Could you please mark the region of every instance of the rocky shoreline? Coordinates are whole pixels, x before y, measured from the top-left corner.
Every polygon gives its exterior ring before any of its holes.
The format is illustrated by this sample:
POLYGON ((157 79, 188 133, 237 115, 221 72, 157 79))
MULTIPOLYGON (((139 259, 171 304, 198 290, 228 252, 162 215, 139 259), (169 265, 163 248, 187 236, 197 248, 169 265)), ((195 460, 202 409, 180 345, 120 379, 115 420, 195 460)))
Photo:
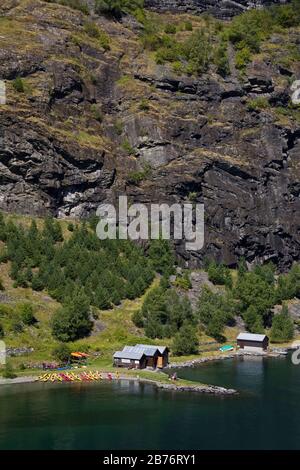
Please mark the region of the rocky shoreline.
POLYGON ((17 384, 30 383, 37 382, 37 380, 38 380, 36 376, 24 376, 22 377, 17 377, 12 379, 4 378, 0 378, 0 385, 10 385, 17 384))
POLYGON ((188 367, 193 367, 203 363, 216 361, 234 358, 238 355, 237 353, 233 353, 225 356, 224 355, 216 356, 210 356, 202 358, 199 358, 184 362, 178 362, 170 363, 168 367, 168 369, 176 369, 188 367))
POLYGON ((160 389, 170 391, 180 392, 184 392, 201 393, 213 395, 237 395, 238 391, 234 389, 229 389, 222 387, 210 385, 189 386, 185 385, 167 384, 158 383, 157 386, 160 389))
POLYGON ((285 348, 276 348, 269 352, 256 353, 252 352, 238 351, 227 354, 226 355, 222 354, 213 356, 209 356, 195 359, 188 361, 182 362, 178 362, 170 363, 168 367, 169 370, 173 369, 177 369, 187 367, 195 367, 203 363, 218 361, 222 360, 231 359, 238 357, 246 357, 244 356, 253 357, 279 357, 285 355, 290 351, 294 349, 290 347, 285 348))

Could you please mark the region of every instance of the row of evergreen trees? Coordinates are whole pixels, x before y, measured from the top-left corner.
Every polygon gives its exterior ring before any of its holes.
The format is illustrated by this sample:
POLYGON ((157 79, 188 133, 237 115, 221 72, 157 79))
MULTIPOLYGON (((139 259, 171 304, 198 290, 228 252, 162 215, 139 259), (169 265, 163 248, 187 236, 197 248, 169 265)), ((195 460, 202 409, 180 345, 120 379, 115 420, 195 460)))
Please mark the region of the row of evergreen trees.
POLYGON ((234 326, 237 316, 241 316, 245 322, 247 330, 254 333, 264 333, 265 328, 271 328, 271 340, 275 342, 282 342, 292 339, 294 332, 294 323, 284 303, 285 300, 300 296, 300 265, 294 265, 289 273, 275 276, 275 266, 271 263, 257 267, 249 273, 245 260, 241 259, 238 266, 237 278, 234 283, 230 270, 225 266, 212 262, 207 265, 209 279, 215 284, 224 285, 224 290, 213 291, 207 287, 203 287, 195 312, 193 312, 188 298, 179 296, 174 289, 170 289, 167 280, 163 277, 160 286, 151 291, 146 297, 142 308, 134 314, 133 320, 137 327, 144 327, 146 336, 153 338, 173 338, 173 352, 180 354, 191 354, 197 352, 198 347, 197 332, 198 327, 204 327, 206 334, 221 342, 225 340, 224 333, 225 326, 234 326), (283 303, 282 311, 274 315, 273 309, 274 304, 283 303))
POLYGON ((197 353, 198 349, 197 326, 197 319, 193 312, 190 302, 187 296, 180 297, 175 290, 170 288, 167 278, 163 277, 158 287, 151 290, 147 295, 144 301, 142 308, 133 315, 133 320, 136 326, 144 329, 146 336, 150 338, 173 338, 172 351, 175 354, 180 355, 197 353))
POLYGON ((208 289, 204 289, 199 299, 198 312, 201 323, 205 325, 208 334, 221 340, 225 325, 232 325, 236 315, 241 315, 246 325, 247 330, 253 333, 263 333, 266 328, 271 328, 271 339, 275 341, 292 339, 293 333, 293 322, 289 315, 288 310, 284 307, 281 314, 275 316, 273 310, 274 305, 283 303, 287 300, 300 296, 300 265, 294 264, 289 273, 276 276, 276 266, 272 263, 256 266, 254 270, 249 273, 244 259, 241 259, 238 266, 238 276, 234 286, 230 272, 225 266, 212 262, 208 268, 209 279, 216 284, 225 285, 224 293, 213 293, 208 289), (284 333, 278 335, 278 326, 279 322, 284 333))
POLYGON ((93 230, 85 223, 74 226, 70 223, 68 237, 64 238, 60 222, 51 218, 45 219, 43 226, 40 230, 33 219, 29 228, 5 219, 0 213, 0 239, 5 245, 0 254, 0 262, 11 261, 10 275, 14 282, 14 287, 30 287, 35 291, 47 290, 51 296, 62 304, 62 308, 53 316, 53 333, 56 338, 63 341, 73 340, 84 336, 89 333, 92 327, 90 306, 100 309, 108 309, 115 305, 119 305, 123 299, 133 299, 142 295, 153 280, 156 271, 168 276, 172 272, 174 261, 172 252, 168 244, 159 240, 153 242, 148 248, 147 254, 141 247, 127 240, 110 240, 100 241, 93 230))

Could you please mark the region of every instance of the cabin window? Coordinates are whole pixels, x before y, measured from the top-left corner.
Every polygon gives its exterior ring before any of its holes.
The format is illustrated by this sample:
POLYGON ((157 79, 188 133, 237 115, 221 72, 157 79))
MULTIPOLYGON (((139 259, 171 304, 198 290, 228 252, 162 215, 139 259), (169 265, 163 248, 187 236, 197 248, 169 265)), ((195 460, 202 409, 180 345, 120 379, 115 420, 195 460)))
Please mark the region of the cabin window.
POLYGON ((130 364, 131 361, 128 359, 122 359, 122 363, 126 364, 130 364))

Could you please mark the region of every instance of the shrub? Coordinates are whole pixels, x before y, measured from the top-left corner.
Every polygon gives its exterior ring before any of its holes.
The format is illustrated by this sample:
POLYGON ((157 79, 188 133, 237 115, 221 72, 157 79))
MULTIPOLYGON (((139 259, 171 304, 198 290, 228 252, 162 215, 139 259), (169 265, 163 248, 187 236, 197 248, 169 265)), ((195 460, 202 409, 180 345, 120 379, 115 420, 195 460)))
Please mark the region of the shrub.
POLYGON ((179 356, 183 355, 196 354, 198 353, 199 342, 198 341, 196 329, 194 326, 186 323, 180 328, 179 332, 175 335, 172 346, 172 350, 174 354, 179 356))
POLYGON ((61 343, 52 351, 52 355, 55 359, 59 361, 59 362, 66 363, 70 360, 71 354, 71 350, 67 344, 61 343))
POLYGON ((131 13, 139 9, 143 8, 144 0, 96 0, 95 5, 95 9, 96 13, 101 14, 112 16, 116 18, 121 18, 123 13, 131 13))
POLYGON ((211 262, 208 268, 208 274, 209 280, 215 284, 224 285, 228 287, 232 287, 232 279, 230 271, 227 267, 222 264, 218 264, 214 262, 211 262))
POLYGON ((122 149, 129 155, 133 155, 135 152, 134 148, 131 145, 128 140, 129 139, 125 139, 123 143, 122 144, 122 149))
POLYGON ((189 38, 184 45, 184 54, 186 58, 189 62, 189 71, 193 73, 197 73, 199 74, 207 70, 209 64, 210 64, 212 56, 212 50, 213 52, 211 41, 208 35, 202 29, 198 29, 189 38))
POLYGON ((214 54, 214 62, 217 67, 217 71, 220 75, 224 77, 228 75, 230 72, 228 56, 227 51, 227 43, 225 42, 221 42, 217 48, 214 54))
POLYGON ((156 271, 164 276, 169 276, 174 273, 174 267, 175 259, 173 251, 168 240, 152 240, 149 247, 148 254, 152 262, 153 267, 156 271))
POLYGON ((11 323, 11 331, 15 333, 22 333, 24 330, 24 326, 22 322, 16 319, 13 319, 11 323))
POLYGON ((185 321, 189 321, 189 323, 193 323, 195 319, 191 307, 190 303, 187 297, 180 298, 175 291, 164 287, 160 286, 151 291, 147 294, 140 312, 134 315, 133 320, 137 326, 141 327, 143 325, 145 328, 145 335, 151 338, 158 338, 169 337, 176 333, 181 327, 185 321))
POLYGON ((15 90, 19 93, 23 93, 25 92, 25 88, 23 79, 21 77, 17 77, 17 78, 13 80, 13 86, 15 90))
POLYGON ((229 39, 238 51, 236 61, 237 67, 243 69, 250 60, 251 53, 256 53, 260 51, 261 42, 270 36, 277 28, 287 28, 293 26, 298 26, 300 21, 300 13, 299 0, 294 0, 291 5, 280 5, 269 8, 258 10, 253 9, 235 17, 227 29, 227 34, 229 39))
POLYGON ((229 292, 223 295, 218 293, 214 293, 207 287, 203 289, 199 299, 196 312, 200 321, 206 327, 206 332, 218 340, 222 338, 222 335, 225 325, 231 325, 234 321, 234 316, 236 313, 236 303, 229 292))
POLYGON ((185 30, 187 31, 191 31, 193 30, 193 26, 191 22, 192 21, 186 21, 185 24, 185 30))
POLYGON ((7 262, 9 259, 8 253, 6 249, 2 249, 1 251, 0 249, 0 263, 7 263, 7 262))
POLYGON ((292 339, 294 335, 294 326, 293 321, 289 315, 288 308, 284 305, 280 314, 274 316, 272 323, 271 333, 270 338, 271 336, 271 341, 276 342, 283 342, 288 341, 292 339))
POLYGON ((16 378, 17 376, 14 371, 13 367, 12 366, 9 362, 7 362, 2 373, 3 378, 12 379, 16 378))
POLYGON ((243 317, 245 321, 247 330, 252 333, 255 333, 260 334, 264 333, 264 329, 262 317, 258 314, 257 309, 253 306, 252 305, 248 307, 248 308, 243 316, 243 317))
POLYGON ((250 307, 255 308, 259 316, 262 317, 264 324, 266 322, 270 314, 271 307, 275 304, 276 298, 274 285, 270 284, 264 277, 259 274, 254 272, 244 274, 242 277, 239 277, 235 290, 235 296, 240 302, 240 307, 242 312, 246 312, 250 307))
POLYGON ((180 288, 187 291, 192 288, 192 284, 190 278, 188 274, 188 272, 184 272, 183 275, 180 275, 176 276, 175 285, 180 288))
POLYGON ((141 39, 144 48, 149 50, 152 51, 156 51, 162 46, 162 42, 161 37, 157 34, 152 32, 150 33, 144 32, 141 39))
POLYGON ((111 302, 109 294, 107 290, 101 286, 98 286, 95 292, 93 301, 95 306, 101 310, 106 310, 110 308, 111 308, 111 302))
POLYGON ((144 318, 141 311, 139 310, 133 313, 132 320, 136 327, 137 326, 139 328, 143 328, 144 326, 144 318))
POLYGON ((100 45, 106 50, 110 50, 110 39, 108 35, 103 31, 99 29, 99 28, 95 23, 91 21, 87 21, 84 25, 84 29, 85 33, 89 35, 89 36, 98 40, 100 45))
POLYGON ((4 334, 4 329, 2 325, 0 323, 0 339, 2 339, 3 338, 5 333, 4 334))
POLYGON ((32 305, 28 303, 25 303, 18 306, 18 310, 21 320, 22 321, 24 325, 30 326, 36 323, 36 319, 35 319, 33 311, 33 307, 32 305))
POLYGON ((36 291, 41 291, 45 288, 45 284, 42 278, 39 274, 34 274, 32 278, 31 285, 32 289, 36 291))
POLYGON ((177 30, 176 27, 176 25, 169 23, 165 26, 165 30, 164 30, 166 34, 175 34, 177 30))
POLYGON ((98 38, 100 46, 106 51, 110 50, 110 39, 108 35, 103 31, 100 31, 99 37, 98 38))
POLYGON ((139 105, 139 109, 143 111, 149 111, 150 108, 149 103, 147 99, 143 98, 139 105))
POLYGON ((87 336, 90 332, 93 325, 90 319, 90 312, 89 301, 81 288, 72 293, 72 295, 67 299, 62 308, 58 309, 55 313, 52 320, 52 333, 55 338, 63 342, 73 341, 87 336))
POLYGON ((87 15, 89 14, 89 9, 86 0, 59 0, 59 3, 63 5, 68 6, 73 9, 78 10, 87 15))
POLYGON ((236 67, 240 70, 243 70, 251 60, 251 52, 249 48, 247 46, 241 49, 236 53, 235 62, 236 67))
POLYGON ((118 135, 122 135, 124 127, 122 121, 120 120, 116 120, 114 124, 114 128, 115 130, 118 135))
POLYGON ((129 173, 127 179, 128 182, 130 183, 137 184, 150 176, 152 172, 152 169, 150 165, 149 164, 145 164, 142 170, 129 173))
POLYGON ((166 62, 173 62, 177 61, 182 54, 182 45, 175 40, 176 39, 166 35, 160 36, 160 46, 157 51, 155 56, 157 64, 162 64, 166 62))
POLYGON ((241 277, 247 272, 248 272, 248 268, 247 266, 246 259, 243 257, 241 257, 238 262, 237 271, 238 269, 238 276, 241 277))
POLYGON ((45 0, 50 3, 56 3, 65 6, 67 6, 73 9, 78 10, 87 15, 88 13, 89 15, 89 9, 86 0, 45 0))
POLYGON ((269 107, 269 102, 267 98, 265 97, 258 97, 253 99, 252 99, 247 102, 247 109, 250 111, 254 111, 267 108, 269 107))
POLYGON ((99 36, 99 29, 97 25, 92 21, 86 21, 83 28, 86 33, 87 34, 91 37, 98 38, 99 36))
POLYGON ((91 111, 94 118, 96 120, 101 123, 103 120, 103 114, 101 110, 97 104, 92 104, 91 107, 91 111))

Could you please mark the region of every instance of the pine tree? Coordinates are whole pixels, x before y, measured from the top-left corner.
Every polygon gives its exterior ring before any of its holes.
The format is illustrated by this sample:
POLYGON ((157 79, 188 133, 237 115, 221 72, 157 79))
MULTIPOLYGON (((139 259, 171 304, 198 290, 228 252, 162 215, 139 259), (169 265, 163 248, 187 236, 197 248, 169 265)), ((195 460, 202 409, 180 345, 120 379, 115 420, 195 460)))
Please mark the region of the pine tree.
POLYGON ((150 318, 151 319, 146 319, 145 324, 145 335, 150 338, 154 339, 157 338, 161 338, 165 335, 163 335, 163 330, 162 326, 157 320, 150 318))
POLYGON ((111 302, 109 294, 106 289, 99 285, 96 290, 94 296, 93 304, 98 308, 101 310, 105 310, 111 308, 111 302))
POLYGON ((33 274, 32 280, 31 282, 31 286, 33 290, 37 291, 41 291, 45 288, 45 284, 42 278, 39 274, 33 274))
POLYGON ((194 354, 198 353, 199 342, 198 341, 196 329, 195 327, 188 323, 185 323, 180 329, 178 333, 175 336, 173 341, 172 350, 175 355, 185 355, 194 354))
POLYGON ((90 318, 90 309, 89 302, 83 290, 79 288, 75 288, 71 295, 66 300, 62 308, 59 309, 54 315, 52 321, 52 333, 55 338, 63 342, 73 341, 87 336, 91 331, 93 324, 90 318))
POLYGON ((241 257, 238 262, 238 276, 240 277, 244 276, 244 275, 248 270, 246 260, 244 257, 241 257))
POLYGON ((294 324, 292 319, 289 314, 287 306, 283 306, 281 313, 274 316, 273 318, 271 332, 271 341, 276 342, 284 342, 292 339, 294 335, 294 324))
POLYGON ((136 313, 135 311, 132 317, 132 320, 136 327, 141 328, 145 327, 144 326, 144 318, 142 314, 141 310, 137 310, 136 313))
POLYGON ((246 326, 249 332, 254 333, 262 333, 264 332, 263 323, 262 317, 259 315, 255 307, 254 306, 250 306, 247 310, 244 315, 244 319, 246 323, 246 326))
POLYGON ((36 319, 34 315, 33 307, 32 305, 28 303, 25 303, 18 306, 18 309, 20 316, 21 319, 24 324, 25 325, 30 326, 36 323, 36 319))

